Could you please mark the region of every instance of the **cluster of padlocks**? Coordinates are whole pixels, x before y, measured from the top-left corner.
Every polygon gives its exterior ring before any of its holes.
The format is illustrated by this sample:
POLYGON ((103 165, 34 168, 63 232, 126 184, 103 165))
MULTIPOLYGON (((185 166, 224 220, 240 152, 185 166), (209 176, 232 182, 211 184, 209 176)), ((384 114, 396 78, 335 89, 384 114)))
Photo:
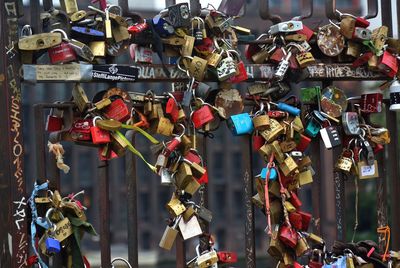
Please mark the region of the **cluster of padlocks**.
MULTIPOLYGON (((150 90, 145 93, 129 92, 115 86, 99 92, 90 101, 81 84, 75 83, 72 92, 74 110, 53 109, 47 120, 46 129, 50 134, 50 147, 62 141, 72 141, 78 144, 97 147, 99 159, 104 161, 123 156, 128 149, 143 160, 151 170, 160 176, 161 185, 175 186, 171 199, 166 205, 170 216, 159 246, 170 251, 178 234, 186 240, 203 235, 200 221, 211 223, 212 215, 208 209, 195 203, 192 198, 203 185, 208 183, 207 169, 196 147, 196 133, 206 134, 217 129, 224 120, 233 135, 252 135, 253 147, 265 161, 266 165, 256 177, 257 192, 252 201, 266 216, 268 234, 270 238, 268 253, 279 261, 280 267, 303 267, 295 259, 308 255, 307 267, 367 267, 372 263, 396 260, 396 254, 378 253, 378 246, 369 241, 346 245, 335 244, 333 251, 327 251, 323 239, 309 231, 313 216, 302 209, 302 203, 297 194, 301 186, 312 183, 314 172, 307 148, 319 133, 327 149, 342 145, 344 149, 336 164, 336 170, 364 179, 379 177, 375 156, 391 141, 388 130, 369 121, 369 114, 381 112, 383 95, 379 93, 365 94, 356 100, 349 100, 343 91, 333 86, 325 88, 313 87, 301 89, 300 98, 286 96, 290 93, 289 81, 301 81, 309 76, 307 67, 321 61, 321 53, 357 67, 362 65, 395 79, 398 73, 399 40, 389 37, 387 27, 383 26, 371 31, 367 20, 342 13, 340 22, 331 22, 315 31, 303 25, 302 21, 292 20, 272 25, 267 33, 255 39, 250 30, 234 24, 234 18, 214 9, 203 8, 198 16, 192 16, 187 3, 170 6, 151 19, 143 19, 138 16, 123 17, 121 8, 101 2, 100 9, 90 6, 88 11, 79 10, 76 1, 61 1, 63 10, 52 9, 42 15, 45 33, 33 34, 29 26, 24 26, 18 46, 24 63, 33 63, 47 51, 51 65, 82 61, 94 64, 105 64, 107 56, 117 56, 128 50, 135 63, 146 64, 153 62, 153 53, 157 53, 162 63, 174 64, 189 77, 189 83, 172 83, 172 90, 158 95, 150 90), (277 66, 270 82, 256 82, 248 86, 245 98, 233 85, 249 79, 238 46, 238 41, 249 42, 258 41, 246 47, 245 58, 256 64, 269 63, 277 66), (124 134, 124 130, 132 130, 146 137, 157 160, 154 165, 139 152, 124 134), (213 91, 204 79, 220 82, 220 88, 213 91), (245 104, 250 103, 251 111, 245 113, 245 104), (161 142, 153 135, 164 138, 161 142)), ((32 213, 36 212, 35 203, 52 204, 45 219, 33 218, 32 230, 38 225, 47 229, 39 242, 41 253, 46 255, 60 253, 63 244, 75 231, 73 217, 85 222, 82 206, 72 196, 62 200, 57 191, 41 199, 35 198, 35 190, 31 201, 32 213), (57 229, 64 229, 68 236, 58 237, 55 233, 57 229), (70 223, 68 228, 61 227, 68 219, 70 223)), ((237 253, 215 250, 210 239, 208 249, 201 251, 197 247, 197 256, 187 263, 188 267, 213 267, 237 262, 237 253)), ((391 110, 400 110, 400 85, 396 80, 390 85, 391 110)), ((58 166, 68 173, 68 168, 62 161, 63 149, 55 151, 58 166)), ((34 253, 40 255, 33 242, 34 253)))

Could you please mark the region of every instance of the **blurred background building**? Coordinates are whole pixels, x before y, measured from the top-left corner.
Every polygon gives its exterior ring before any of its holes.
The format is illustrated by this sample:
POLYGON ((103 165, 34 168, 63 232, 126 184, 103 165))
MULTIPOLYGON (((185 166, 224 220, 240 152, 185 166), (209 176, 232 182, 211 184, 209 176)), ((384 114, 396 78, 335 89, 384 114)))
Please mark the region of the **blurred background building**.
MULTIPOLYGON (((209 187, 209 203, 214 215, 210 231, 216 236, 218 248, 236 251, 244 255, 244 220, 246 216, 243 200, 242 157, 240 140, 232 135, 223 123, 208 147, 209 187)), ((141 161, 137 161, 139 233, 140 258, 141 268, 146 264, 161 267, 157 262, 165 263, 174 259, 175 253, 160 250, 158 244, 166 225, 165 220, 168 216, 164 207, 171 196, 172 189, 160 185, 159 178, 146 168, 141 161)), ((63 144, 66 151, 65 162, 72 167, 69 175, 62 175, 62 194, 85 190, 85 204, 88 208, 88 217, 95 227, 99 228, 98 184, 97 180, 98 164, 97 150, 89 147, 78 146, 65 142, 63 144)), ((36 147, 34 143, 33 134, 36 127, 33 109, 35 103, 61 101, 71 99, 72 84, 33 85, 23 84, 25 159, 25 173, 29 192, 36 178, 35 153, 36 147)), ((125 163, 123 159, 109 161, 110 183, 112 247, 112 256, 127 256, 127 217, 125 163)), ((271 22, 261 20, 258 15, 258 0, 247 0, 246 12, 245 16, 237 20, 237 24, 254 30, 255 35, 263 33, 269 28, 271 22)), ((299 0, 271 0, 270 5, 273 13, 281 15, 284 20, 297 15, 302 8, 299 0)), ((146 17, 154 16, 160 9, 164 8, 164 1, 158 0, 129 1, 131 11, 135 11, 146 17)), ((262 257, 266 256, 268 237, 264 232, 265 225, 265 216, 256 210, 256 244, 258 256, 262 257)), ((304 23, 314 29, 326 23, 324 0, 314 0, 314 16, 304 23)), ((159 93, 171 89, 171 84, 152 83, 154 84, 133 83, 118 85, 125 90, 145 91, 152 89, 159 93)), ((363 14, 365 1, 357 0, 338 1, 338 9, 353 14, 363 14)), ((99 239, 86 237, 83 245, 93 265, 99 262, 99 239)), ((96 92, 107 89, 107 84, 83 84, 88 96, 93 97, 96 92)), ((146 158, 155 161, 155 157, 151 155, 147 141, 137 138, 138 148, 146 158)), ((309 187, 305 187, 302 191, 303 204, 311 212, 311 196, 309 187)), ((341 83, 342 88, 350 90, 351 94, 360 93, 361 87, 354 87, 354 83, 341 83)), ((258 174, 263 166, 260 158, 256 154, 254 174, 258 174)), ((198 242, 196 239, 187 243, 187 247, 191 255, 198 242)), ((119 63, 132 63, 128 53, 118 59, 119 63)), ((204 8, 209 1, 218 8, 219 0, 201 1, 204 8)), ((81 8, 88 5, 90 1, 78 1, 81 8)), ((308 84, 293 85, 294 90, 308 84)))

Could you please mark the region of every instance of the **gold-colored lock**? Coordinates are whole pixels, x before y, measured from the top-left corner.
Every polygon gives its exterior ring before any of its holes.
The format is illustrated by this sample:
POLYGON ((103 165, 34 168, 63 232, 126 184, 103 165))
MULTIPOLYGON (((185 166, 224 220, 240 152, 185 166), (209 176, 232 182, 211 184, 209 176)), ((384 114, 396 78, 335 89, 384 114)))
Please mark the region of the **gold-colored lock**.
POLYGON ((353 41, 349 40, 348 43, 348 45, 346 51, 346 55, 356 58, 358 58, 360 56, 361 52, 361 46, 357 43, 353 41))
POLYGON ((374 47, 379 51, 381 51, 383 49, 386 42, 386 40, 388 36, 388 27, 386 26, 382 26, 373 30, 372 33, 371 37, 374 47))
POLYGON ((298 167, 300 171, 301 171, 306 168, 312 165, 312 164, 311 160, 309 156, 304 156, 298 163, 298 167))
POLYGON ((273 233, 271 237, 270 238, 270 243, 267 251, 271 257, 272 257, 278 261, 281 261, 283 257, 283 253, 285 252, 285 247, 282 242, 278 239, 278 231, 273 231, 273 233))
POLYGON ((269 51, 266 49, 261 49, 261 50, 253 55, 252 56, 251 58, 254 63, 257 64, 261 64, 269 59, 270 55, 269 51))
POLYGON ((130 35, 126 27, 120 25, 116 25, 112 27, 113 36, 116 43, 123 42, 121 41, 128 40, 130 37, 130 35))
POLYGON ((179 166, 178 170, 175 176, 175 182, 178 189, 182 189, 182 190, 192 181, 193 177, 192 171, 190 165, 184 162, 182 162, 179 166))
POLYGON ((186 210, 183 214, 183 218, 185 222, 187 222, 195 215, 196 211, 193 206, 188 206, 186 210))
POLYGON ((316 235, 312 233, 309 233, 308 235, 308 239, 315 243, 320 244, 324 244, 324 240, 319 236, 316 235))
POLYGON ((179 232, 177 229, 179 223, 182 217, 178 217, 175 221, 172 227, 171 226, 167 226, 159 243, 159 246, 164 249, 168 250, 172 250, 171 249, 174 243, 179 232))
POLYGON ((218 256, 215 250, 211 250, 213 251, 208 252, 197 257, 195 264, 195 267, 202 268, 206 268, 210 267, 218 262, 218 256))
POLYGON ((297 164, 291 156, 288 156, 284 161, 284 162, 279 165, 280 170, 282 171, 285 176, 288 176, 296 172, 298 168, 298 166, 297 164))
POLYGON ((268 144, 264 144, 258 151, 262 158, 265 159, 266 159, 271 155, 272 151, 272 147, 268 144))
POLYGON ((77 1, 75 0, 63 0, 59 2, 61 2, 61 6, 62 10, 63 10, 69 15, 73 14, 74 13, 78 12, 78 8, 77 1))
POLYGON ((287 201, 285 201, 284 203, 285 209, 286 207, 287 212, 291 213, 296 211, 296 209, 291 202, 287 201))
POLYGON ((370 166, 368 165, 367 164, 365 160, 364 160, 357 162, 357 168, 358 172, 357 173, 360 179, 378 178, 379 177, 379 173, 377 160, 374 160, 374 164, 370 166))
POLYGON ((199 189, 201 185, 200 184, 196 179, 192 177, 192 178, 189 183, 188 183, 184 189, 185 192, 193 196, 199 189))
POLYGON ((267 142, 269 143, 276 139, 276 138, 284 132, 284 129, 278 121, 272 118, 270 118, 270 126, 265 130, 260 133, 267 142))
POLYGON ((170 135, 171 137, 173 132, 174 126, 169 119, 165 117, 162 117, 157 120, 155 120, 152 126, 153 129, 155 133, 170 137, 170 135))
POLYGON ((77 22, 82 20, 87 17, 85 16, 87 15, 86 11, 82 10, 78 11, 70 15, 70 18, 71 22, 77 22))
POLYGON ((292 140, 285 140, 280 143, 280 146, 283 153, 287 153, 294 150, 297 146, 296 142, 292 140))
POLYGON ((104 22, 104 30, 106 39, 109 40, 113 38, 112 27, 111 21, 110 18, 110 14, 108 9, 107 7, 105 11, 106 15, 104 22))
POLYGON ((218 65, 222 59, 223 50, 222 49, 220 53, 216 53, 215 51, 208 55, 206 59, 207 59, 207 64, 212 67, 217 68, 218 65))
POLYGON ((186 155, 190 150, 193 146, 191 139, 186 135, 183 135, 181 138, 181 142, 180 147, 179 147, 182 154, 182 155, 186 155))
POLYGON ((346 268, 355 268, 353 257, 350 255, 345 256, 347 257, 346 260, 346 268))
POLYGON ((203 81, 206 73, 207 71, 207 60, 201 58, 196 56, 194 56, 189 68, 189 72, 191 76, 192 76, 198 81, 203 81))
POLYGON ((298 116, 296 116, 293 120, 291 124, 294 130, 295 131, 299 133, 303 133, 304 131, 304 127, 300 117, 298 116))
POLYGON ((341 170, 341 171, 350 172, 350 171, 352 167, 353 163, 351 158, 345 157, 342 155, 341 155, 338 160, 335 166, 335 168, 341 170))
POLYGON ((296 256, 299 257, 303 256, 310 248, 310 247, 305 237, 304 236, 300 236, 297 244, 295 248, 296 256))
POLYGON ((352 39, 354 31, 355 31, 356 21, 355 19, 349 16, 345 16, 347 17, 342 18, 340 24, 340 33, 348 39, 352 39))
POLYGON ((52 33, 48 33, 36 34, 24 37, 18 40, 18 48, 21 50, 26 50, 31 51, 36 50, 47 49, 54 46, 58 45, 62 42, 62 38, 60 33, 56 32, 52 33))
POLYGON ((278 162, 280 164, 284 162, 286 157, 285 156, 281 149, 280 143, 279 142, 275 140, 271 145, 272 151, 274 154, 275 158, 278 162))
POLYGON ((291 253, 287 251, 284 251, 283 254, 283 263, 287 266, 285 267, 289 266, 293 266, 294 260, 294 259, 291 253))
POLYGON ((53 193, 53 194, 51 198, 53 205, 56 208, 60 208, 62 202, 62 198, 58 190, 55 190, 53 193))
POLYGON ((372 70, 373 71, 378 71, 379 69, 378 70, 379 61, 379 57, 376 55, 372 55, 370 59, 368 61, 368 69, 372 70))
POLYGON ((301 187, 302 186, 313 182, 312 174, 311 170, 307 169, 307 170, 301 172, 295 175, 301 187))
POLYGON ((287 185, 287 190, 290 191, 294 191, 300 188, 299 179, 298 181, 298 176, 295 175, 292 179, 287 185))
POLYGON ((176 46, 180 46, 184 45, 186 41, 185 40, 184 38, 176 37, 172 36, 174 37, 164 38, 163 37, 162 42, 167 45, 176 46))
POLYGON ((259 194, 259 198, 260 198, 263 204, 265 204, 265 181, 260 178, 261 177, 256 177, 256 185, 257 193, 259 194))
POLYGON ((185 44, 182 46, 181 51, 181 56, 184 57, 188 57, 192 56, 192 54, 195 42, 195 37, 187 35, 184 36, 185 44))
POLYGON ((175 217, 179 216, 180 215, 185 212, 186 208, 182 203, 177 197, 174 193, 170 201, 166 204, 166 208, 171 215, 175 217))
POLYGON ((301 52, 303 53, 299 53, 296 55, 296 59, 300 67, 300 68, 304 68, 311 65, 316 63, 316 61, 311 52, 301 52))
POLYGON ((84 90, 80 85, 79 83, 76 83, 73 88, 72 93, 73 99, 77 107, 80 112, 84 112, 84 111, 87 107, 89 105, 89 101, 87 96, 84 90))
POLYGON ((282 220, 283 216, 283 209, 281 201, 277 200, 273 200, 275 201, 270 202, 270 210, 271 220, 271 224, 280 224, 282 220))
POLYGON ((270 120, 268 115, 266 114, 261 114, 256 116, 252 119, 254 127, 257 130, 262 131, 268 128, 270 124, 270 120))
POLYGON ((128 145, 125 140, 124 140, 118 135, 114 132, 111 132, 111 141, 109 149, 110 149, 114 152, 120 157, 124 155, 128 146, 128 145))
POLYGON ((279 199, 281 198, 280 185, 278 181, 270 181, 269 184, 268 190, 270 195, 275 197, 279 199))
POLYGON ((91 48, 93 55, 93 56, 98 57, 105 57, 106 53, 106 46, 105 41, 93 41, 89 43, 90 50, 91 48))
POLYGON ((264 208, 264 204, 261 199, 259 193, 258 193, 252 197, 252 203, 256 206, 262 209, 264 208))

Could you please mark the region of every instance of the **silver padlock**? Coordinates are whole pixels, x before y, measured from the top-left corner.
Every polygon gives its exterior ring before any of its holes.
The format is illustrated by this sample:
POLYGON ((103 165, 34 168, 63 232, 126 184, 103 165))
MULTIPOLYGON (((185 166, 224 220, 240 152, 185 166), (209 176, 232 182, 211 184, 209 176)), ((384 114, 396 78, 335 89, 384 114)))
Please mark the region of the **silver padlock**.
MULTIPOLYGON (((278 81, 282 81, 287 72, 289 68, 289 60, 292 55, 291 49, 290 47, 288 51, 282 60, 279 63, 274 75, 274 78, 278 81)), ((285 52, 284 48, 283 51, 285 52)))
POLYGON ((230 53, 231 52, 226 51, 226 53, 227 57, 226 57, 223 59, 222 59, 217 68, 217 74, 218 78, 220 81, 224 81, 236 75, 236 64, 230 53))
POLYGON ((272 35, 274 35, 278 33, 285 33, 296 32, 303 29, 303 23, 300 21, 285 21, 287 22, 282 22, 271 26, 269 32, 272 35))

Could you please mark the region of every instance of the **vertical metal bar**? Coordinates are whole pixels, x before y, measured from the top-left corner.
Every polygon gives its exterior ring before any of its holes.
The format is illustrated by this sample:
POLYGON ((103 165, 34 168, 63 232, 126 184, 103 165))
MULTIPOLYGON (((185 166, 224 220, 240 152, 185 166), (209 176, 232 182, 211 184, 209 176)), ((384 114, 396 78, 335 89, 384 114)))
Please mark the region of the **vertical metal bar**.
MULTIPOLYGON (((209 206, 208 189, 208 185, 204 184, 201 189, 200 196, 200 206, 202 206, 208 208, 209 206)), ((203 135, 202 148, 203 163, 206 167, 207 165, 207 161, 208 155, 207 144, 208 140, 206 135, 203 135)), ((200 250, 203 251, 207 249, 208 245, 209 245, 207 236, 203 236, 200 240, 200 250)), ((201 225, 202 229, 205 233, 209 233, 209 223, 205 221, 201 221, 201 225)), ((208 173, 208 176, 210 176, 210 173, 208 173)))
POLYGON ((129 14, 129 5, 127 0, 118 0, 118 5, 121 7, 122 11, 122 15, 125 16, 128 14, 129 14))
POLYGON ((325 5, 325 12, 328 19, 338 19, 338 13, 336 11, 336 0, 326 0, 325 5))
POLYGON ((177 268, 186 267, 186 253, 185 242, 183 239, 182 235, 179 233, 176 239, 176 266, 177 268))
POLYGON ((100 237, 101 259, 101 267, 106 268, 111 268, 111 250, 110 245, 111 247, 110 234, 110 210, 109 189, 108 172, 107 161, 100 161, 99 174, 99 194, 100 200, 99 204, 100 224, 100 237))
POLYGON ((199 0, 190 0, 190 7, 191 15, 194 16, 199 16, 201 12, 201 4, 199 0))
POLYGON ((165 0, 166 9, 168 7, 176 4, 176 0, 165 0))
MULTIPOLYGON (((130 151, 126 153, 126 170, 127 192, 127 214, 128 222, 127 226, 128 230, 128 259, 133 268, 138 268, 138 225, 137 202, 137 185, 136 162, 136 157, 130 151)), ((132 145, 135 146, 135 135, 133 131, 127 131, 127 139, 131 141, 132 145)))
POLYGON ((31 0, 30 3, 30 8, 31 24, 34 33, 41 33, 42 31, 41 21, 42 20, 36 19, 40 17, 40 8, 41 8, 39 0, 31 0))
POLYGON ((384 25, 388 27, 388 36, 392 36, 393 35, 392 18, 391 14, 392 10, 392 6, 391 1, 383 1, 385 0, 381 1, 381 10, 385 10, 385 14, 388 14, 385 16, 386 15, 381 16, 382 18, 382 25, 384 25))
MULTIPOLYGON (((385 163, 384 158, 384 152, 382 152, 377 155, 377 160, 379 167, 379 173, 380 177, 376 179, 377 197, 377 227, 383 227, 388 225, 387 212, 387 192, 386 173, 386 169, 384 163, 385 163)), ((384 248, 387 242, 384 239, 384 235, 379 235, 379 248, 381 252, 384 252, 384 248)))
POLYGON ((277 15, 273 15, 270 13, 269 4, 269 0, 259 0, 259 13, 260 17, 264 20, 271 20, 273 24, 276 24, 282 21, 282 19, 281 17, 277 15))
MULTIPOLYGON (((317 219, 319 224, 316 224, 313 231, 316 235, 320 235, 321 233, 320 221, 319 220, 321 216, 320 211, 321 201, 320 203, 321 197, 321 167, 317 165, 314 165, 314 170, 316 173, 313 179, 312 188, 312 205, 313 211, 312 216, 313 214, 314 219, 317 219)), ((319 157, 320 153, 319 151, 320 149, 320 144, 319 140, 314 140, 316 141, 311 144, 311 151, 310 155, 312 159, 313 157, 314 156, 319 157)), ((319 162, 314 159, 313 163, 317 163, 319 162)))
POLYGON ((18 41, 18 1, 12 0, 0 0, 0 23, 1 27, 0 36, 0 113, 3 117, 0 121, 0 132, 2 136, 0 140, 0 194, 2 198, 0 205, 0 267, 23 267, 27 259, 28 249, 27 222, 26 212, 27 206, 25 183, 23 168, 24 153, 23 138, 22 111, 21 88, 19 72, 20 68, 20 64, 18 52, 15 48, 18 41))
POLYGON ((243 181, 244 179, 244 196, 246 212, 245 227, 245 249, 246 247, 245 258, 246 268, 252 268, 256 267, 255 250, 255 228, 254 209, 252 201, 253 189, 253 183, 254 185, 252 166, 253 168, 252 153, 252 146, 251 137, 247 136, 242 137, 243 151, 243 163, 245 163, 244 168, 243 181))
MULTIPOLYGON (((399 158, 398 152, 399 144, 399 137, 400 135, 397 123, 398 121, 397 113, 390 111, 387 106, 386 111, 386 117, 387 127, 391 135, 392 139, 390 144, 388 147, 388 158, 386 162, 389 178, 391 178, 391 212, 392 218, 391 222, 392 248, 400 248, 400 205, 398 201, 398 194, 400 191, 400 185, 399 158)), ((400 16, 400 9, 398 4, 398 13, 400 16)))
MULTIPOLYGON (((42 181, 42 182, 47 179, 46 172, 46 168, 45 164, 46 160, 45 149, 44 151, 45 146, 45 142, 43 130, 41 127, 36 127, 35 129, 36 159, 36 164, 37 172, 36 172, 38 180, 42 181)), ((36 104, 38 105, 34 105, 35 120, 34 125, 37 126, 44 126, 45 122, 44 123, 43 112, 43 108, 41 104, 36 104)))

